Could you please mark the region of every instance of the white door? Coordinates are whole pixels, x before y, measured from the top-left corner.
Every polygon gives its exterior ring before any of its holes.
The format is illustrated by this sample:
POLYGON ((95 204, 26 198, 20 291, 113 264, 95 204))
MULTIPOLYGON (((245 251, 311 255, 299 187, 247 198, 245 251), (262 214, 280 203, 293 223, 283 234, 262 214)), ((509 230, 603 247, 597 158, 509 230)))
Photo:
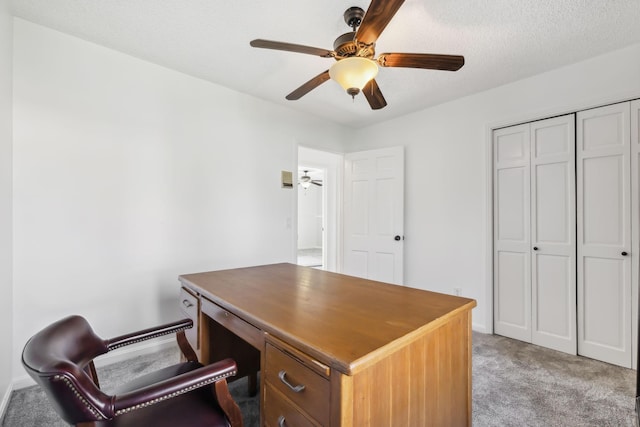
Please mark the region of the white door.
POLYGON ((530 123, 531 152, 531 245, 533 250, 531 254, 532 330, 532 343, 572 354, 577 353, 576 328, 576 239, 575 225, 576 221, 575 208, 575 115, 562 116, 530 123))
POLYGON ((494 327, 495 333, 531 343, 531 303, 530 224, 530 168, 529 164, 530 148, 529 124, 494 130, 493 140, 494 184, 494 327))
POLYGON ((577 227, 578 243, 577 264, 578 294, 578 352, 582 355, 625 367, 631 367, 631 291, 630 192, 630 103, 622 103, 580 112, 577 116, 577 227))
POLYGON ((495 130, 493 136, 494 190, 494 325, 496 333, 576 355, 576 328, 575 221, 574 114, 495 130))
POLYGON ((383 149, 345 154, 344 219, 344 274, 390 283, 403 284, 403 256, 404 156, 402 146, 383 149))

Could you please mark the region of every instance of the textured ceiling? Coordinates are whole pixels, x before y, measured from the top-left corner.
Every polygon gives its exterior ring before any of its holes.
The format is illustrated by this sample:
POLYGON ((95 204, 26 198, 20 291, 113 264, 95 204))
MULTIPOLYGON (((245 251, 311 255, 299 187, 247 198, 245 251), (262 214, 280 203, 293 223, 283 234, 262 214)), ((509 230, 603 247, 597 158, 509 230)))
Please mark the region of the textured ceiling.
POLYGON ((329 67, 333 60, 301 54, 251 48, 248 41, 258 38, 290 42, 332 50, 334 38, 350 30, 343 21, 343 13, 349 6, 359 6, 366 10, 369 0, 274 0, 266 1, 244 0, 13 0, 13 9, 16 16, 149 61, 267 100, 320 116, 348 126, 361 127, 504 84, 639 42, 640 38, 640 0, 407 0, 378 39, 376 51, 456 54, 465 56, 465 66, 457 72, 391 68, 381 68, 377 81, 388 103, 384 110, 372 111, 361 94, 354 101, 334 82, 327 82, 297 101, 286 101, 285 95, 329 67))

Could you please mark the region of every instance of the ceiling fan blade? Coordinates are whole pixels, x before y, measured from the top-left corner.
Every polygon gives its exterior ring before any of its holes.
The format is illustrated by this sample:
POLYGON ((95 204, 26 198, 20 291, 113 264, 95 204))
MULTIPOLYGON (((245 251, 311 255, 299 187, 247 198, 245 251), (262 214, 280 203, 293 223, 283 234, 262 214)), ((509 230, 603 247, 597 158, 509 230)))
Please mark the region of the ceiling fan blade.
POLYGON ((270 49, 292 52, 308 54, 323 57, 331 57, 335 56, 335 52, 324 49, 290 43, 266 40, 262 39, 255 39, 250 42, 251 47, 270 49))
POLYGON ((368 9, 357 31, 356 38, 359 42, 367 44, 375 43, 382 32, 400 7, 404 2, 404 0, 372 0, 368 9))
POLYGON ((455 55, 426 54, 404 53, 382 53, 377 60, 379 65, 385 67, 400 67, 443 70, 452 71, 456 71, 464 65, 465 61, 463 56, 455 55))
POLYGON ((321 186, 324 185, 320 182, 315 181, 311 181, 311 184, 313 184, 317 186, 321 186))
POLYGON ((302 85, 286 96, 286 100, 298 100, 303 96, 323 83, 330 79, 329 72, 330 71, 326 70, 302 85))
POLYGON ((371 79, 365 86, 362 91, 370 105, 373 110, 384 108, 387 104, 386 100, 382 94, 380 89, 375 79, 371 79))

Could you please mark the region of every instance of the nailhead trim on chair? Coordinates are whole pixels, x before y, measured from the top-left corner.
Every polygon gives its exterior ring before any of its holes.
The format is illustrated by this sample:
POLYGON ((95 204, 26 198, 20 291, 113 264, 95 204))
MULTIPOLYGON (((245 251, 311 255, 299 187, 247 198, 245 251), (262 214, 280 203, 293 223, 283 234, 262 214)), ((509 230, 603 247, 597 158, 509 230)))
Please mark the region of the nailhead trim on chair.
POLYGON ((183 327, 178 329, 174 329, 160 333, 159 333, 142 338, 137 339, 132 341, 128 341, 111 346, 107 347, 109 351, 129 345, 141 342, 163 336, 173 334, 190 329, 190 327, 183 327))
POLYGON ((95 416, 97 420, 101 420, 105 417, 90 403, 89 403, 77 389, 70 379, 63 375, 55 375, 53 380, 62 380, 73 392, 78 400, 82 402, 91 414, 95 416))
POLYGON ((180 395, 201 387, 207 385, 211 384, 225 378, 236 375, 236 371, 233 371, 198 383, 193 385, 169 394, 164 396, 159 397, 150 401, 146 402, 130 407, 121 409, 115 412, 115 417, 135 410, 144 408, 163 401, 180 395))

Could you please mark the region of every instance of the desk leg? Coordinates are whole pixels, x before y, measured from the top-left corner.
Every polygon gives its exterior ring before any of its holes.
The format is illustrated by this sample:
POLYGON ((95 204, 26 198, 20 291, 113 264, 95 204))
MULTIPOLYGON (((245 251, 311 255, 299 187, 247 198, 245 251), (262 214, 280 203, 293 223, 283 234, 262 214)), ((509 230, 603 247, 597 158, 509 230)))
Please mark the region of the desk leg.
POLYGON ((248 395, 252 397, 256 395, 258 390, 258 381, 257 372, 255 372, 248 375, 248 395))

